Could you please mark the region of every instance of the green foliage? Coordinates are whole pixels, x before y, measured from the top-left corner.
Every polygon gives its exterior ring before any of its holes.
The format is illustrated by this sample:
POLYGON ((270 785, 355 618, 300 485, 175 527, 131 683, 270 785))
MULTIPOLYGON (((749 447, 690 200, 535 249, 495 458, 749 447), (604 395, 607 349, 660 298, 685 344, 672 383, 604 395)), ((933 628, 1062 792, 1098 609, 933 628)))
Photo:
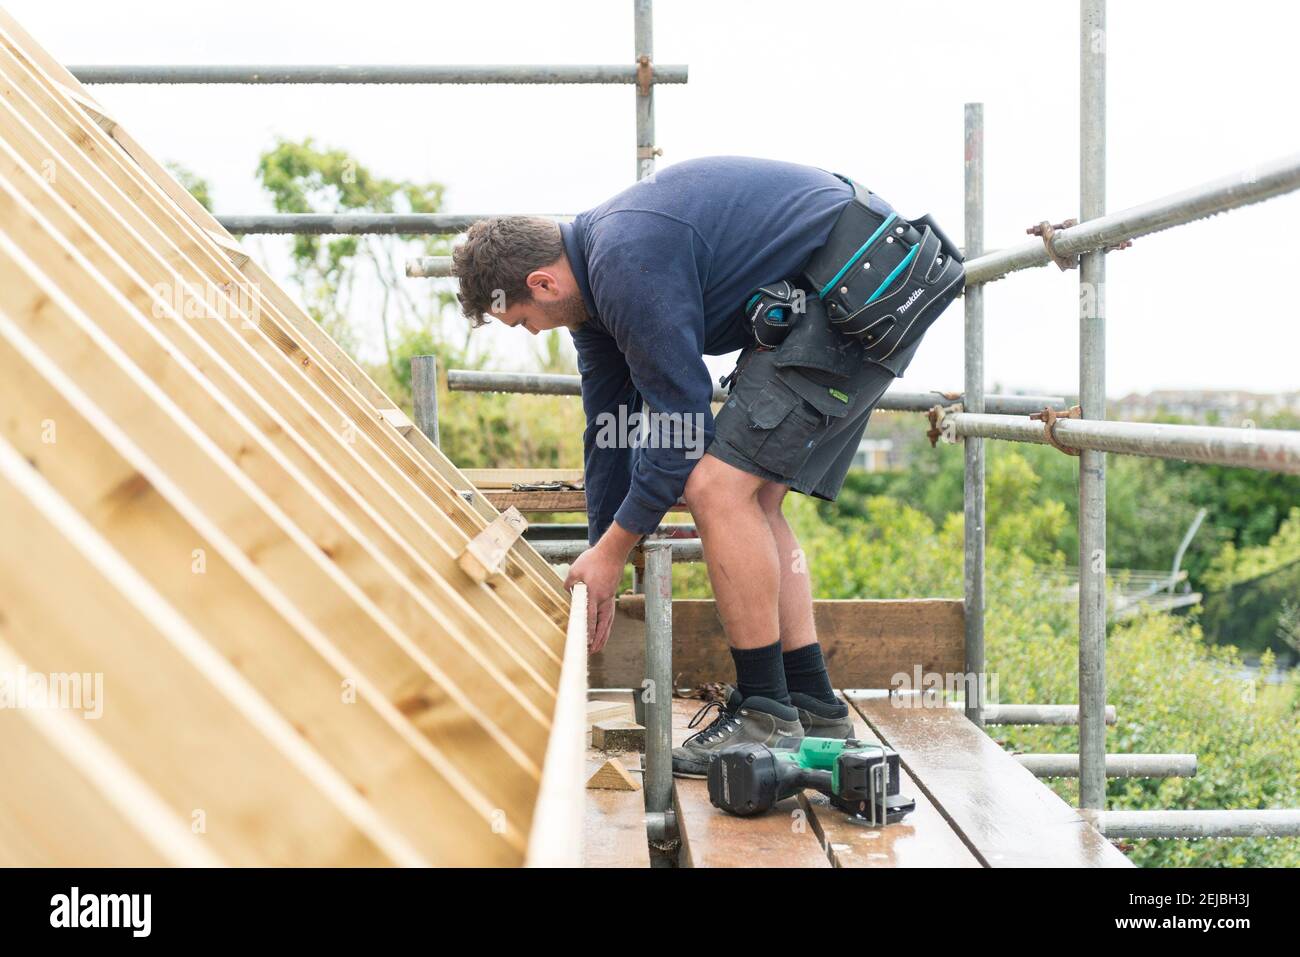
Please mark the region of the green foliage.
MULTIPOLYGON (((416 355, 435 355, 439 363, 439 429, 443 449, 462 467, 576 467, 581 465, 583 420, 580 405, 564 397, 448 392, 444 370, 485 368, 489 363, 465 322, 456 314, 454 295, 432 282, 407 280, 402 265, 407 258, 449 254, 449 242, 440 236, 295 236, 292 244, 293 278, 311 315, 356 358, 364 330, 358 327, 357 315, 368 310, 369 301, 361 302, 361 290, 378 291, 377 310, 386 357, 382 363, 362 363, 374 380, 409 415, 413 414, 409 362, 416 355)), ((437 183, 390 179, 378 175, 345 151, 320 147, 309 137, 297 143, 281 139, 259 158, 257 176, 279 212, 433 213, 441 209, 444 187, 437 183)), ((548 372, 577 372, 557 331, 538 339, 537 367, 548 372)))
MULTIPOLYGON (((396 378, 404 375, 398 364, 404 338, 425 336, 434 340, 445 339, 445 312, 455 299, 450 293, 431 284, 412 285, 403 275, 406 258, 448 254, 449 246, 443 237, 398 235, 334 236, 297 235, 292 243, 293 278, 299 287, 306 309, 343 347, 355 353, 359 340, 354 315, 361 310, 355 298, 372 289, 378 292, 377 312, 388 366, 396 378)), ((260 156, 256 175, 279 213, 432 213, 440 210, 444 187, 438 183, 388 179, 377 175, 343 150, 321 148, 309 137, 298 143, 278 138, 275 146, 260 156)))
POLYGON ((165 166, 185 189, 206 209, 211 212, 213 208, 210 183, 178 162, 167 162, 165 166))
POLYGON ((1230 541, 1212 561, 1204 576, 1205 583, 1211 588, 1220 589, 1270 573, 1300 560, 1300 506, 1293 506, 1288 515, 1266 544, 1249 546, 1239 549, 1230 541))

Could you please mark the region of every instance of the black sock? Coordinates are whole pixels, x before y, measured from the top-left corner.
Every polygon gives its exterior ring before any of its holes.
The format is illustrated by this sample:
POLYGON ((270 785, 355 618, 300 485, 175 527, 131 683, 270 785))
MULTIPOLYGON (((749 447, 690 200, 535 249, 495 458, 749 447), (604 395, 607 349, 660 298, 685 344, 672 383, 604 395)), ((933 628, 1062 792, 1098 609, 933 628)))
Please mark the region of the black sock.
POLYGON ((762 696, 787 706, 791 704, 787 690, 780 643, 779 641, 768 646, 751 649, 730 648, 735 665, 737 677, 737 690, 743 699, 753 696, 762 696))
POLYGON ((786 684, 789 691, 802 693, 830 704, 835 704, 838 700, 834 693, 825 664, 821 648, 817 642, 784 654, 782 658, 786 684))

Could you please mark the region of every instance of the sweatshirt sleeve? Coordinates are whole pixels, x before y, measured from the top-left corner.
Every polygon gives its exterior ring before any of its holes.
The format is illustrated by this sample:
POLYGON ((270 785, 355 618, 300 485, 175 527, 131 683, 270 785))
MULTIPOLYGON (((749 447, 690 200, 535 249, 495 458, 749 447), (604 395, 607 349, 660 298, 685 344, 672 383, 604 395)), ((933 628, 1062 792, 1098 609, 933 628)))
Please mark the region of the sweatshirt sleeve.
POLYGON ((661 214, 629 210, 610 214, 601 221, 599 241, 593 243, 588 266, 594 298, 601 320, 611 333, 648 415, 641 443, 632 458, 628 490, 613 517, 624 529, 641 534, 651 533, 682 494, 690 473, 713 437, 712 379, 702 357, 704 337, 703 278, 707 273, 710 252, 691 227, 661 214))
POLYGON ((641 400, 632 382, 627 364, 613 337, 588 323, 575 331, 573 337, 581 380, 581 391, 586 423, 584 434, 584 482, 587 504, 589 543, 594 544, 608 527, 627 493, 631 479, 632 450, 623 443, 606 441, 610 433, 605 423, 619 421, 619 408, 626 408, 624 419, 640 408, 641 400))

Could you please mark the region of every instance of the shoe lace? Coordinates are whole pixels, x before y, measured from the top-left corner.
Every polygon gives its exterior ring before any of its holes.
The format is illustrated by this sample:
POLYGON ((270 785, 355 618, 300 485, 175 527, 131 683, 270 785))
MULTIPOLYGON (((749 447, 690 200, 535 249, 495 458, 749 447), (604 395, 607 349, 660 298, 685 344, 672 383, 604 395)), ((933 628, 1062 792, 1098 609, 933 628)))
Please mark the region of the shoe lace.
POLYGON ((739 726, 739 719, 735 714, 727 710, 720 701, 709 701, 696 713, 688 724, 688 728, 695 728, 703 721, 706 714, 712 709, 717 709, 718 713, 709 724, 687 739, 683 744, 694 742, 704 744, 730 731, 739 726))

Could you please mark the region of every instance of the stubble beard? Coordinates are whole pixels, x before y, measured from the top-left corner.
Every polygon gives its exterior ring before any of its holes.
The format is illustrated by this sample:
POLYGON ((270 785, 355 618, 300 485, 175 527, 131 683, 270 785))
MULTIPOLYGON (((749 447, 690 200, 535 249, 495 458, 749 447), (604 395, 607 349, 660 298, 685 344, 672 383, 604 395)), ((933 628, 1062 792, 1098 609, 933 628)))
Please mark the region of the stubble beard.
POLYGON ((542 310, 549 320, 571 330, 575 330, 589 319, 581 293, 576 293, 570 297, 559 302, 541 303, 542 310))

